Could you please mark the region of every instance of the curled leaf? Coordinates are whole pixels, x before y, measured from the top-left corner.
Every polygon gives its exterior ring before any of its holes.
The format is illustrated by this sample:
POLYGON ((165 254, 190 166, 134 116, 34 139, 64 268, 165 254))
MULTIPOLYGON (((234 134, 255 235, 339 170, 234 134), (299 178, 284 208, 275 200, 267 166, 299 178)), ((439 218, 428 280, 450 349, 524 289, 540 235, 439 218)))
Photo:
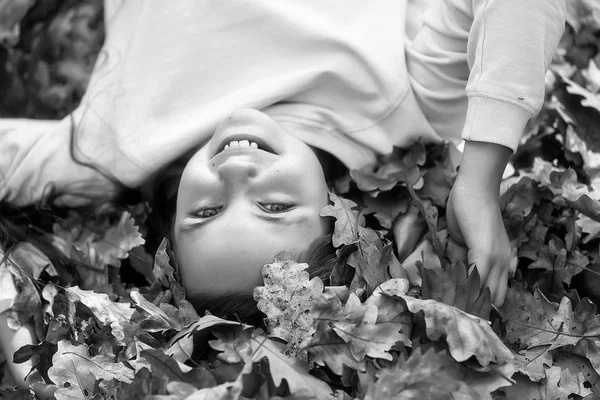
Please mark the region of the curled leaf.
POLYGON ((343 245, 350 245, 358 241, 359 237, 359 227, 364 226, 365 222, 364 217, 356 210, 357 204, 351 200, 338 196, 334 193, 330 191, 329 196, 334 205, 327 205, 321 209, 320 214, 323 217, 328 216, 336 218, 332 240, 334 248, 343 245))

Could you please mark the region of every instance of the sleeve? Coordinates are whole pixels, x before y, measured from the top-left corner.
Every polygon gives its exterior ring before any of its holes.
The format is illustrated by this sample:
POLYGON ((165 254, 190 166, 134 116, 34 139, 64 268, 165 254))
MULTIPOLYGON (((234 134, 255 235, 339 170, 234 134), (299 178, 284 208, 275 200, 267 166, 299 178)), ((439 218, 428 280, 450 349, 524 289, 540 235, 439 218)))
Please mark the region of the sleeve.
POLYGON ((425 15, 423 25, 412 42, 407 44, 407 65, 416 97, 435 130, 442 138, 451 139, 460 136, 465 140, 489 142, 499 144, 516 150, 527 121, 541 109, 544 96, 544 77, 563 33, 566 19, 566 0, 435 0, 425 15))
MULTIPOLYGON (((93 159, 86 158, 72 141, 72 134, 75 122, 82 119, 82 110, 78 109, 61 121, 22 119, 0 119, 0 202, 7 202, 15 206, 24 206, 45 201, 51 192, 60 195, 54 201, 60 206, 79 206, 87 204, 91 201, 102 201, 111 199, 119 193, 120 186, 103 171, 104 167, 93 159)), ((123 6, 125 0, 104 0, 105 28, 111 30, 117 15, 123 6)), ((95 131, 93 133, 103 137, 110 137, 110 132, 106 131, 99 133, 95 131)), ((115 149, 107 146, 105 153, 116 153, 115 149)))
POLYGON ((19 119, 0 119, 0 201, 7 202, 15 206, 23 206, 45 201, 50 193, 58 195, 58 204, 69 206, 79 206, 94 201, 108 200, 118 193, 119 187, 103 174, 99 169, 87 166, 85 160, 76 161, 73 157, 77 151, 71 151, 71 122, 68 117, 60 121, 50 121, 19 119))

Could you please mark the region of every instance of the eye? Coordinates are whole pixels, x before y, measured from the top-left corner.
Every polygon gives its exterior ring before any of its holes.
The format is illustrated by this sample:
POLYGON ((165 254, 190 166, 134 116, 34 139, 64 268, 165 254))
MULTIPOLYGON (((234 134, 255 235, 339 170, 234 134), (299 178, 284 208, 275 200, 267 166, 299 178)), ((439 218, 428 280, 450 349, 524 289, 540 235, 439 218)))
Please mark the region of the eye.
POLYGON ((266 204, 261 204, 262 207, 265 211, 273 213, 277 213, 284 212, 294 207, 290 204, 274 203, 268 203, 266 204))
POLYGON ((208 218, 213 217, 218 214, 221 209, 221 207, 207 207, 209 208, 204 208, 196 210, 193 214, 194 217, 201 218, 208 218))

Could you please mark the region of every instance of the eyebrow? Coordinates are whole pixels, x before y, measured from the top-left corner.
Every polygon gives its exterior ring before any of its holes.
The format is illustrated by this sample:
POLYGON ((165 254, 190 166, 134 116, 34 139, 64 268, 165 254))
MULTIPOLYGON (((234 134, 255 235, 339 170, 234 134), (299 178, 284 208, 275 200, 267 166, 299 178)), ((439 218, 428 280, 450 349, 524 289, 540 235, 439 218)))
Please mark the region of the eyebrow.
MULTIPOLYGON (((302 215, 294 215, 292 216, 283 214, 276 214, 272 215, 268 214, 254 214, 257 218, 273 223, 289 226, 306 222, 307 218, 302 215)), ((179 227, 179 231, 183 233, 190 233, 211 222, 214 219, 208 219, 210 220, 199 221, 187 224, 182 223, 179 227)))

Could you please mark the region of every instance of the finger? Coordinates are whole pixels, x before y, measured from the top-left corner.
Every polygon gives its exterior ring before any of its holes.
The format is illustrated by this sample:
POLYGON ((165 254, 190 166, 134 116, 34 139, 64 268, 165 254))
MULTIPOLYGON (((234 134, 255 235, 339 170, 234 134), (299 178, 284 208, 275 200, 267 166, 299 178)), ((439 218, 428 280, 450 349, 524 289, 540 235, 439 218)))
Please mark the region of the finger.
POLYGON ((506 295, 507 291, 508 279, 508 269, 504 266, 498 266, 499 273, 495 274, 496 276, 497 274, 495 286, 496 288, 495 293, 492 299, 493 304, 497 307, 501 307, 503 305, 506 295))
POLYGON ((481 285, 487 284, 486 280, 487 281, 491 266, 491 261, 490 263, 489 257, 477 250, 468 250, 468 259, 469 273, 471 273, 473 266, 477 268, 480 277, 480 281, 481 285))
POLYGON ((454 240, 450 236, 447 245, 447 252, 450 259, 453 264, 459 261, 466 263, 468 262, 468 252, 467 248, 459 244, 454 240))

